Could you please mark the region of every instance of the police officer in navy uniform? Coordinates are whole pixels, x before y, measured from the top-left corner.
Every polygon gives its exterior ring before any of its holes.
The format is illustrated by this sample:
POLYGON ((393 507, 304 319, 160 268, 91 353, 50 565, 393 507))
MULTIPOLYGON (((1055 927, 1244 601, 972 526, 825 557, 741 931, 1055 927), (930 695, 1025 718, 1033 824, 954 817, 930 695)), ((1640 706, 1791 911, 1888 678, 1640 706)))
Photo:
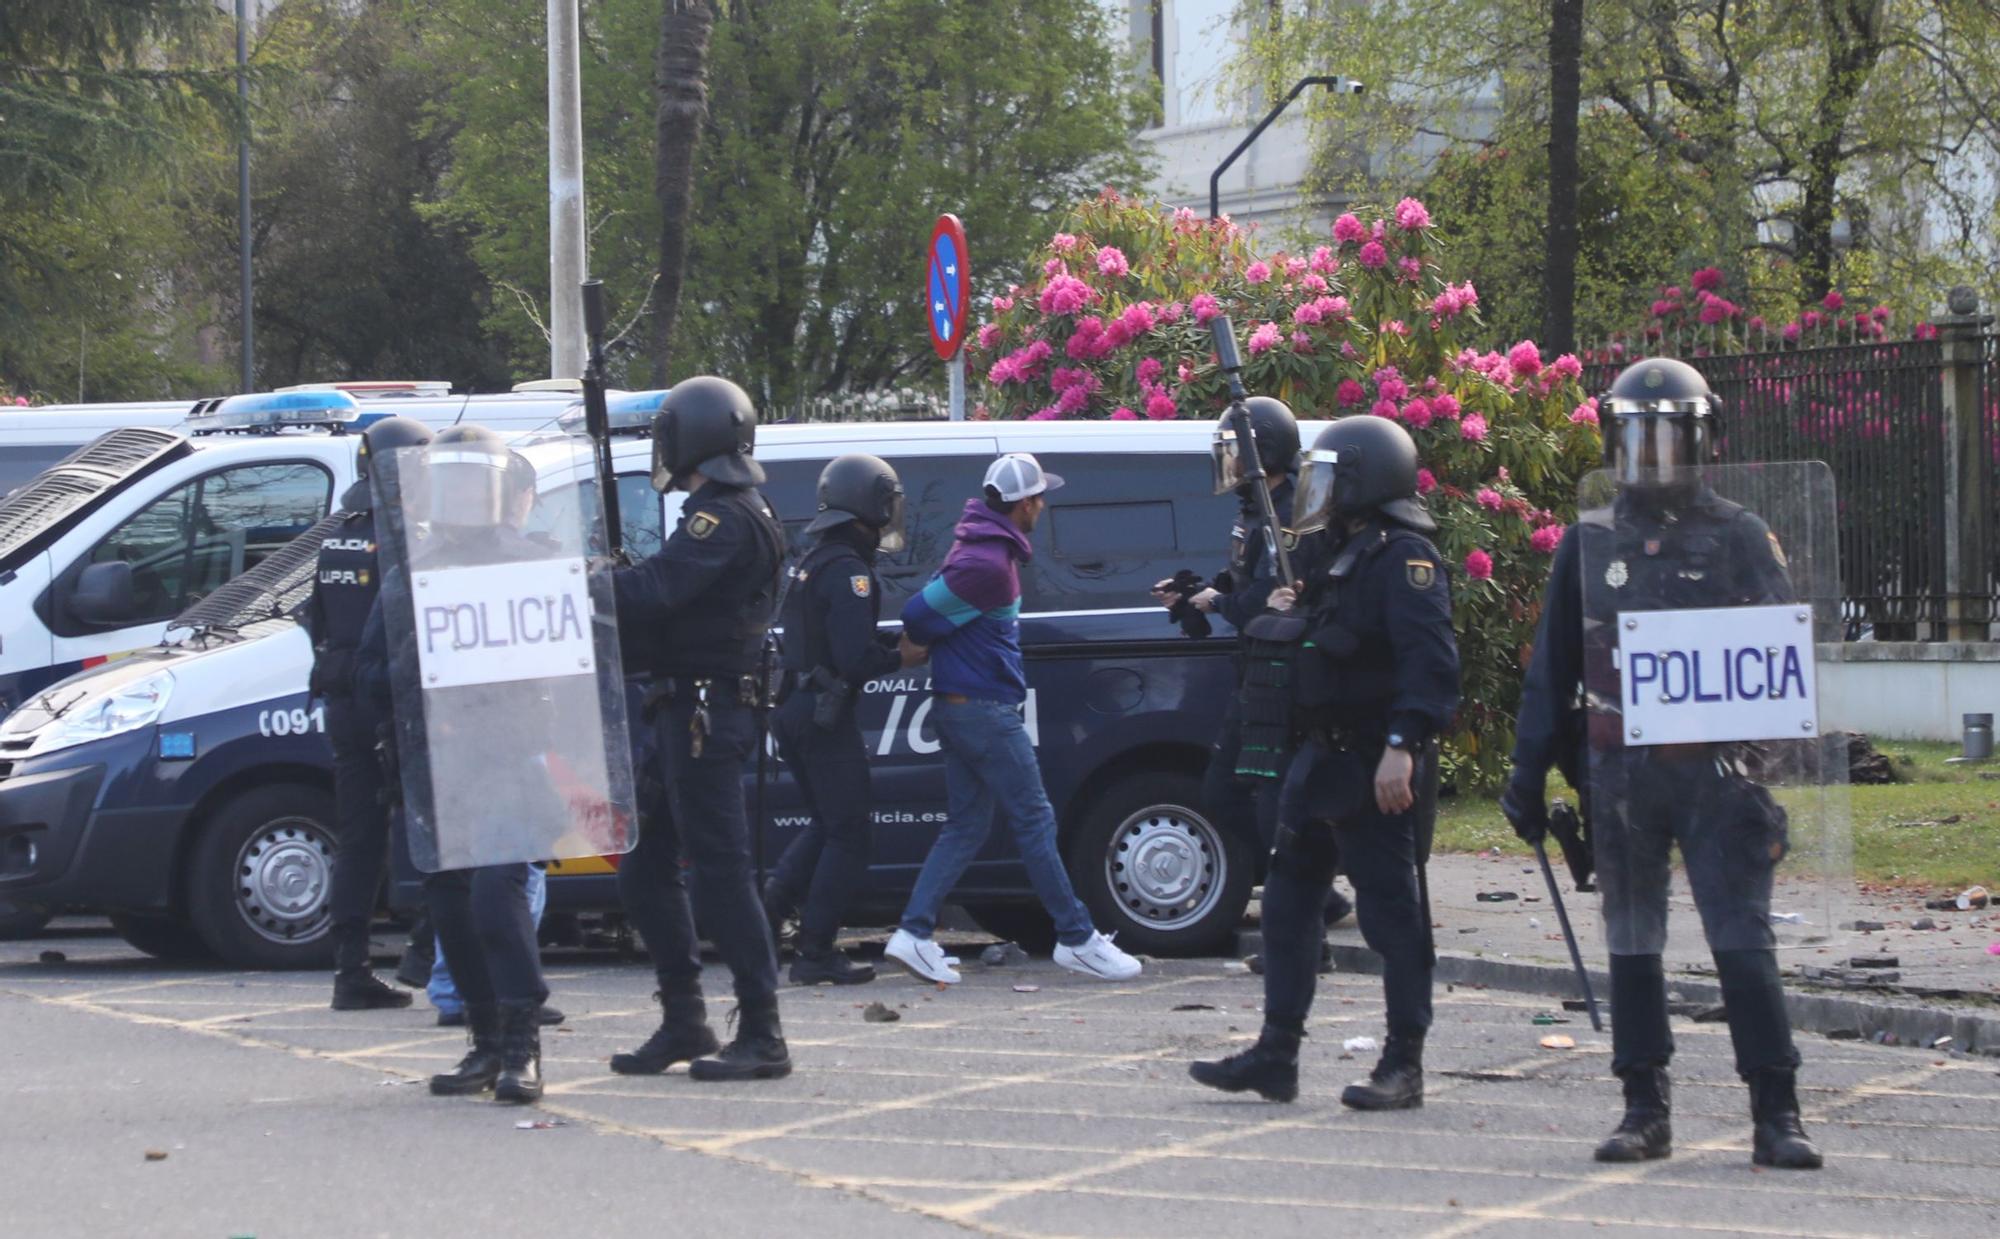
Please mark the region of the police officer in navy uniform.
POLYGON ((753 455, 757 414, 747 393, 721 377, 697 377, 678 383, 664 399, 653 425, 655 488, 688 492, 679 523, 659 553, 614 575, 617 610, 626 662, 651 676, 643 709, 653 736, 663 792, 642 824, 638 844, 619 866, 620 898, 653 955, 663 1011, 662 1025, 643 1045, 610 1061, 620 1074, 657 1074, 676 1062, 691 1061, 690 1076, 700 1080, 766 1079, 786 1076, 792 1070, 779 1019, 774 945, 755 885, 742 775, 758 741, 759 669, 785 557, 783 527, 757 488, 766 477, 753 455), (731 969, 738 1004, 736 1037, 721 1053, 706 1017, 689 880, 694 884, 701 924, 731 969))
POLYGON ((1741 771, 1756 755, 1744 745, 1696 744, 1627 749, 1618 743, 1617 691, 1600 682, 1611 668, 1616 616, 1591 610, 1693 609, 1793 602, 1782 549, 1761 518, 1710 490, 1693 470, 1714 458, 1717 404, 1703 376, 1681 361, 1650 358, 1622 371, 1601 404, 1606 465, 1619 483, 1609 522, 1580 522, 1566 531, 1556 553, 1520 707, 1512 775, 1501 805, 1518 835, 1532 844, 1547 834, 1546 778, 1552 766, 1585 795, 1611 953, 1613 1071, 1622 1080, 1626 1109, 1618 1128, 1595 1150, 1599 1161, 1623 1162, 1668 1157, 1671 1151, 1669 1063, 1673 1053, 1661 952, 1665 938, 1669 846, 1678 843, 1717 969, 1739 1073, 1751 1090, 1754 1162, 1784 1168, 1819 1168, 1823 1158, 1802 1129, 1796 1092, 1797 1051, 1791 1037, 1769 920, 1774 867, 1783 849, 1783 813, 1741 771), (1584 564, 1604 565, 1601 588, 1583 580, 1584 564), (1620 796, 1592 795, 1589 787, 1616 787, 1620 796))
POLYGON ((853 454, 835 458, 818 480, 818 513, 805 532, 820 535, 792 572, 781 621, 784 631, 783 700, 774 717, 777 741, 813 817, 806 829, 787 847, 764 888, 764 905, 773 924, 780 924, 803 901, 797 950, 789 975, 796 984, 856 984, 874 979, 874 967, 852 961, 833 946, 845 908, 867 884, 872 803, 868 759, 854 707, 867 680, 900 669, 899 651, 878 638, 881 599, 875 564, 877 552, 902 548, 903 489, 894 469, 875 455, 853 454))
POLYGON ((314 584, 302 619, 314 645, 310 692, 323 700, 333 756, 337 846, 328 900, 336 969, 332 1009, 349 1010, 408 1007, 412 997, 381 982, 370 968, 370 927, 385 866, 390 835, 390 801, 376 753, 379 730, 388 715, 355 692, 354 662, 369 612, 380 590, 370 458, 431 441, 431 430, 411 418, 389 416, 363 429, 355 463, 358 479, 342 497, 345 514, 337 530, 322 540, 314 584))
POLYGON ((1299 1047, 1315 990, 1323 912, 1337 858, 1354 884, 1360 929, 1369 947, 1382 957, 1388 1029, 1383 1052, 1368 1080, 1347 1087, 1342 1102, 1356 1109, 1410 1109, 1422 1104, 1422 1048, 1431 1019, 1433 953, 1419 872, 1428 850, 1437 786, 1436 737, 1449 724, 1459 700, 1459 667, 1446 569, 1427 536, 1436 527, 1417 495, 1417 454, 1408 433, 1388 419, 1360 415, 1336 421, 1321 432, 1304 461, 1293 526, 1302 533, 1301 586, 1274 589, 1268 603, 1282 622, 1252 621, 1252 639, 1292 643, 1289 681, 1299 742, 1280 793, 1278 836, 1263 899, 1265 1021, 1256 1045, 1228 1058, 1191 1064, 1194 1079, 1227 1092, 1253 1090, 1274 1101, 1296 1098, 1299 1047))

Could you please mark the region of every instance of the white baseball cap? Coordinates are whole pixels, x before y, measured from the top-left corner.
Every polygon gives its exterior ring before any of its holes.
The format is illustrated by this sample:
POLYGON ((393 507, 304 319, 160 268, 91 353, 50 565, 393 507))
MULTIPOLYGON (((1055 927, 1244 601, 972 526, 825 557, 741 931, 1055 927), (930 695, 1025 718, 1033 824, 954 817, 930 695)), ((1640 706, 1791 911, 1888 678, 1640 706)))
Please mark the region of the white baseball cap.
POLYGON ((1026 453, 1011 453, 998 458, 988 467, 983 484, 997 491, 1003 500, 1012 502, 1059 488, 1065 483, 1059 475, 1045 471, 1033 455, 1026 453))

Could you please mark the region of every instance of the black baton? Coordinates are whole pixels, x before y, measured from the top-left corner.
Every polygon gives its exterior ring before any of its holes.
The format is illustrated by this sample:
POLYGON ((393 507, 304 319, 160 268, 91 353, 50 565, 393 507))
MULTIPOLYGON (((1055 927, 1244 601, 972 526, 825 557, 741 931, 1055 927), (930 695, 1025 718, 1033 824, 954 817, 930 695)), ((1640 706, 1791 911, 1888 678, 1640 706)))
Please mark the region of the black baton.
POLYGON ((1544 842, 1538 838, 1533 845, 1576 972, 1593 1028, 1597 1032, 1603 1032, 1603 1026, 1595 1000, 1590 980, 1581 957, 1578 945, 1557 886, 1557 882, 1546 853, 1544 842))

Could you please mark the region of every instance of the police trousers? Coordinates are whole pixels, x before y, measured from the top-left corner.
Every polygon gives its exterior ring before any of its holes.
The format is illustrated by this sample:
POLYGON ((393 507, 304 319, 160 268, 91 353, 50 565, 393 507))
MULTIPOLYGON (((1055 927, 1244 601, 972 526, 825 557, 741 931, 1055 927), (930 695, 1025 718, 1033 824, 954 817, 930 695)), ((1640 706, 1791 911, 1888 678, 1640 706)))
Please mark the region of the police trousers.
POLYGON ((844 913, 856 894, 866 886, 871 852, 872 795, 868 761, 861 732, 851 710, 833 729, 823 728, 813 723, 814 692, 796 692, 771 716, 780 750, 806 803, 812 819, 781 855, 770 878, 773 896, 785 907, 801 905, 799 947, 803 954, 818 956, 831 951, 844 913))
POLYGON ((1235 772, 1242 742, 1241 706, 1234 691, 1228 696, 1203 777, 1203 807, 1218 827, 1241 838, 1258 840, 1261 851, 1268 854, 1276 842, 1278 811, 1277 786, 1272 780, 1241 777, 1235 772))
POLYGON ((391 807, 384 802, 384 776, 375 750, 377 724, 385 719, 353 696, 341 695, 324 698, 327 730, 333 753, 335 853, 328 897, 331 935, 337 971, 363 970, 370 964, 369 932, 385 870, 390 835, 391 807))
POLYGON ((545 1003, 549 992, 541 969, 535 926, 526 892, 531 865, 519 863, 443 871, 426 875, 423 882, 433 926, 460 994, 467 1004, 545 1003))
POLYGON ((664 995, 699 992, 701 967, 696 917, 731 971, 739 1004, 774 1002, 778 975, 773 945, 755 882, 742 777, 758 736, 752 709, 738 702, 733 682, 712 688, 707 708, 710 723, 698 756, 693 751, 691 725, 698 703, 690 690, 659 703, 650 725, 651 757, 659 776, 642 800, 638 846, 619 864, 618 883, 624 910, 647 943, 664 995))
POLYGON ((1382 958, 1388 1033, 1394 1038, 1421 1042, 1432 1021, 1432 954, 1427 916, 1418 888, 1419 824, 1416 812, 1385 814, 1374 803, 1373 778, 1377 757, 1357 751, 1335 750, 1311 739, 1293 757, 1280 795, 1278 836, 1263 894, 1264 967, 1267 1023, 1302 1035, 1315 993, 1326 900, 1337 865, 1344 868, 1354 888, 1357 920, 1366 944, 1382 958))

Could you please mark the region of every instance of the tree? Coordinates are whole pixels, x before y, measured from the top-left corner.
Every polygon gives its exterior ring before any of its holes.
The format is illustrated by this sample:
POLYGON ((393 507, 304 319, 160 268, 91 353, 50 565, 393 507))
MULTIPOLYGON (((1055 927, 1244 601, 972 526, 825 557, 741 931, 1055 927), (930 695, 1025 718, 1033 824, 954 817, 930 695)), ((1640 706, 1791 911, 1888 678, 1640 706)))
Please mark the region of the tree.
POLYGON ((661 217, 658 280, 654 290, 651 382, 657 387, 665 385, 685 272, 696 171, 696 157, 701 131, 708 119, 706 67, 714 14, 708 0, 662 0, 656 91, 658 99, 655 143, 656 170, 655 189, 661 217))
POLYGON ((1549 43, 1550 89, 1549 162, 1545 294, 1544 343, 1564 352, 1574 347, 1579 159, 1578 151, 1584 0, 1552 0, 1549 43))

